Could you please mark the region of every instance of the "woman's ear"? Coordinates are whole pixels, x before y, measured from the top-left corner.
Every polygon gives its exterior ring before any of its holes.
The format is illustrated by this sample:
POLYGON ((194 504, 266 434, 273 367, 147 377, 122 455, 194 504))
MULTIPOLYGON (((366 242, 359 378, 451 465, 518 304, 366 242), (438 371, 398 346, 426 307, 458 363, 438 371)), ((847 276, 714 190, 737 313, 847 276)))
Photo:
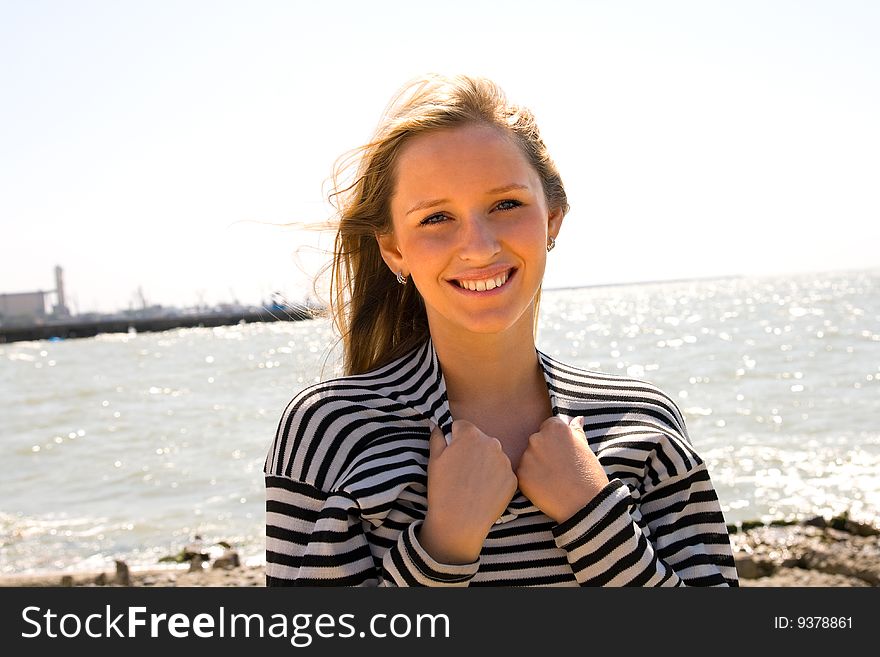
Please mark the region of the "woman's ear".
POLYGON ((375 233, 376 238, 381 256, 393 273, 401 272, 405 276, 409 275, 405 265, 404 259, 399 249, 396 238, 392 230, 386 233, 375 233))
POLYGON ((559 207, 550 211, 548 215, 548 235, 553 237, 554 239, 558 236, 564 216, 563 208, 559 207))

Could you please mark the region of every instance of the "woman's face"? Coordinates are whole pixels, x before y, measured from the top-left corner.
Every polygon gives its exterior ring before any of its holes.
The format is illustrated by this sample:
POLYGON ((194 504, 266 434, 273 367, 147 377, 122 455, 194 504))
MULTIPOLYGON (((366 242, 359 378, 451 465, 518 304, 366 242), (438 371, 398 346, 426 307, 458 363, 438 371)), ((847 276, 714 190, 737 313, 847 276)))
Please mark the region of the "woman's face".
POLYGON ((409 275, 423 297, 432 332, 465 331, 484 334, 503 332, 524 321, 531 332, 534 300, 544 275, 548 235, 557 236, 563 212, 548 209, 540 177, 514 142, 500 130, 480 123, 429 133, 414 138, 401 149, 396 168, 396 187, 391 203, 393 232, 379 237, 381 254, 391 269, 409 275))

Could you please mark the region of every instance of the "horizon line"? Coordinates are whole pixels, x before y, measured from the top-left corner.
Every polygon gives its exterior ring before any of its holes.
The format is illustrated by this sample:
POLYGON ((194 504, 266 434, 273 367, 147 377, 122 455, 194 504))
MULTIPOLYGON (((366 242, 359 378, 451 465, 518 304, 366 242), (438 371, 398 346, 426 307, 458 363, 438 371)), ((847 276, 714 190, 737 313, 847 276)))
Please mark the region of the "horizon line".
POLYGON ((862 267, 826 270, 803 270, 784 272, 756 274, 729 274, 668 279, 641 280, 621 282, 598 283, 592 284, 554 287, 543 287, 543 291, 559 291, 579 289, 589 289, 609 287, 616 287, 634 285, 652 285, 672 283, 719 280, 744 279, 752 279, 774 277, 797 276, 815 274, 839 274, 843 273, 880 271, 880 267, 874 266, 872 267, 862 267))

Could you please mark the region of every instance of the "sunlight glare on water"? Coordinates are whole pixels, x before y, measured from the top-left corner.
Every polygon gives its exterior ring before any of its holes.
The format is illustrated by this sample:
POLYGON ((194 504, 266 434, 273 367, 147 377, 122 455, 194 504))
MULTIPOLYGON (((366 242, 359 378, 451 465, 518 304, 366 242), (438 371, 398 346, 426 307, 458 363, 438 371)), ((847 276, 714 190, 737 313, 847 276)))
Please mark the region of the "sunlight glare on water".
MULTIPOLYGON (((78 340, 0 344, 0 389, 3 393, 0 525, 0 572, 101 567, 120 557, 135 565, 154 565, 159 557, 178 552, 195 534, 232 543, 247 561, 262 558, 264 547, 264 491, 262 466, 285 405, 304 386, 338 373, 338 351, 326 319, 113 335, 78 340)), ((728 523, 756 519, 791 518, 848 511, 854 518, 880 516, 880 271, 864 271, 768 278, 731 279, 543 291, 538 346, 546 353, 572 365, 649 381, 663 389, 683 411, 691 441, 708 466, 728 523)))

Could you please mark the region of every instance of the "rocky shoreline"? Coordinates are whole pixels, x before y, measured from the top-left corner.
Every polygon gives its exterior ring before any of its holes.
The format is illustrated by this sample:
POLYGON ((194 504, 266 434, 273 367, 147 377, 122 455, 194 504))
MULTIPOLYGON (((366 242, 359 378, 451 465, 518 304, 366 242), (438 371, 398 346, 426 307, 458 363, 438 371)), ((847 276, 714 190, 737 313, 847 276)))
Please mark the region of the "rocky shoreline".
POLYGON ((843 515, 827 520, 820 516, 801 522, 783 522, 764 525, 750 523, 744 528, 728 527, 741 586, 798 587, 880 587, 880 528, 875 524, 854 522, 843 515))
POLYGON ((199 571, 191 571, 186 567, 136 570, 130 568, 128 579, 117 578, 113 571, 87 571, 66 573, 28 573, 0 576, 0 587, 84 587, 107 586, 158 587, 257 587, 265 585, 265 571, 262 565, 255 566, 240 566, 233 569, 220 569, 204 568, 199 571))
MULTIPOLYGON (((852 522, 845 515, 828 520, 818 517, 798 522, 748 523, 728 527, 741 587, 880 587, 880 528, 876 524, 852 522)), ((116 561, 115 571, 91 572, 16 574, 0 576, 0 587, 26 586, 49 587, 89 586, 182 587, 220 587, 265 586, 264 565, 242 565, 237 553, 231 547, 215 555, 185 549, 180 554, 168 559, 169 565, 154 569, 132 570, 122 561, 116 561)))

